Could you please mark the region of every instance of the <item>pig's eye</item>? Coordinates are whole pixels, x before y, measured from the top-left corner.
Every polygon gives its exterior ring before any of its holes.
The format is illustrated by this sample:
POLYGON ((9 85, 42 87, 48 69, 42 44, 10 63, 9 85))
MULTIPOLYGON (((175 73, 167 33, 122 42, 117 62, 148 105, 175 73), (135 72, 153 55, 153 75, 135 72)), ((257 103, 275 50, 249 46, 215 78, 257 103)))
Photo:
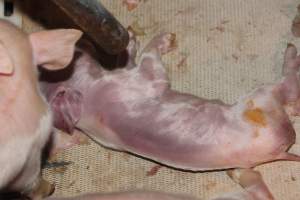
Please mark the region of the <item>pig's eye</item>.
POLYGON ((9 17, 13 15, 14 9, 14 4, 12 0, 4 0, 4 15, 5 17, 9 17))

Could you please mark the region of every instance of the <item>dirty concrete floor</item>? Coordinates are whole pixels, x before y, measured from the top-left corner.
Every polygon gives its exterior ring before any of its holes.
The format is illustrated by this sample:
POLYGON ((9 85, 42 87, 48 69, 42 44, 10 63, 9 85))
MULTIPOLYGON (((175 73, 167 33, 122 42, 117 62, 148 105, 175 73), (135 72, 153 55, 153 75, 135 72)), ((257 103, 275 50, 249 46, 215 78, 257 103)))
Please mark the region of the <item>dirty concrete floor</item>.
MULTIPOLYGON (((167 70, 174 89, 213 99, 217 98, 231 104, 240 96, 260 85, 272 82, 279 79, 283 60, 283 53, 288 42, 293 42, 300 48, 300 40, 293 37, 290 30, 292 20, 298 10, 296 8, 300 1, 290 0, 252 0, 246 1, 234 0, 142 0, 136 9, 129 12, 120 0, 100 0, 125 26, 133 26, 138 32, 138 38, 141 42, 141 47, 153 36, 163 31, 169 31, 177 34, 178 48, 163 58, 167 70)), ((43 170, 45 178, 56 184, 56 196, 71 196, 81 193, 123 191, 139 189, 158 190, 175 193, 183 193, 206 199, 227 192, 232 192, 240 190, 239 186, 229 179, 223 171, 198 173, 184 172, 164 167, 159 167, 153 162, 124 153, 108 150, 92 142, 90 144, 75 147, 58 155, 56 161, 69 161, 73 163, 66 168, 60 169, 43 170)), ((292 162, 277 162, 258 167, 270 189, 278 200, 300 200, 300 163, 292 162)), ((25 19, 23 28, 33 30, 37 28, 25 19)), ((296 120, 295 127, 300 134, 300 120, 296 120)), ((300 147, 296 146, 291 150, 300 152, 300 147)))

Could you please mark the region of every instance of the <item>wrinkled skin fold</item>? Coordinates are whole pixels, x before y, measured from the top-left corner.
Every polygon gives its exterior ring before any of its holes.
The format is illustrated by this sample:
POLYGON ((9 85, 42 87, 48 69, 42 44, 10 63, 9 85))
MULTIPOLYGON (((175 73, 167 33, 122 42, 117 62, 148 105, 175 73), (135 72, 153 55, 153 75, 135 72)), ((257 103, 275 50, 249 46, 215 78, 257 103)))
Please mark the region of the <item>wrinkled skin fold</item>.
MULTIPOLYGON (((295 47, 290 44, 285 51, 283 69, 283 78, 276 83, 263 86, 240 98, 232 105, 227 105, 221 102, 203 99, 193 95, 178 92, 171 89, 167 75, 161 59, 162 55, 172 50, 175 46, 175 35, 164 33, 153 38, 142 52, 136 63, 137 43, 133 35, 128 47, 129 58, 126 68, 109 71, 104 69, 89 55, 83 50, 77 50, 80 54, 70 67, 74 69, 67 79, 57 82, 43 79, 42 88, 55 114, 55 127, 71 133, 76 129, 80 130, 104 146, 123 151, 128 151, 167 165, 177 168, 197 171, 206 170, 237 168, 249 169, 263 163, 279 160, 289 160, 300 161, 299 157, 287 152, 291 145, 295 143, 295 131, 288 117, 300 115, 300 89, 298 72, 300 63, 300 58, 295 47)), ((247 189, 248 179, 255 180, 253 184, 259 185, 257 192, 262 194, 260 199, 274 199, 260 177, 255 172, 245 176, 235 176, 235 180, 247 189), (244 177, 242 182, 238 177, 244 177)))

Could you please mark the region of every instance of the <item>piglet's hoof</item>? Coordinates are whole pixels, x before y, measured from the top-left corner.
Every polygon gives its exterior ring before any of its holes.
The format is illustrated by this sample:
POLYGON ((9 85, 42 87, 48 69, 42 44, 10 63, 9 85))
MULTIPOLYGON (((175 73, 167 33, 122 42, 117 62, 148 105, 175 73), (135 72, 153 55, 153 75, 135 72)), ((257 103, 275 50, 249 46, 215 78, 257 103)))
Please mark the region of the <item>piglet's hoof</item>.
POLYGON ((165 54, 171 51, 177 47, 176 36, 176 34, 172 33, 165 33, 167 34, 162 34, 161 37, 161 46, 158 48, 162 48, 160 50, 162 54, 165 54))
POLYGON ((53 185, 41 178, 36 186, 33 190, 26 194, 26 195, 29 199, 36 200, 40 200, 44 198, 49 196, 54 193, 55 189, 55 186, 53 185))
POLYGON ((153 49, 157 49, 161 55, 165 54, 173 50, 177 47, 176 36, 176 34, 172 33, 163 33, 157 36, 156 36, 152 39, 144 50, 144 52, 150 51, 153 49))

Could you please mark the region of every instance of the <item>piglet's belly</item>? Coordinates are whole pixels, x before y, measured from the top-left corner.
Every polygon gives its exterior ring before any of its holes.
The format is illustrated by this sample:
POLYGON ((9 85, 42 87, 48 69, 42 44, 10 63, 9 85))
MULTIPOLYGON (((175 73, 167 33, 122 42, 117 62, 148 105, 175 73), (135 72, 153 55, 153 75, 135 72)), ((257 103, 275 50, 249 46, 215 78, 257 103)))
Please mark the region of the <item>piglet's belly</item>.
POLYGON ((187 140, 184 136, 172 137, 166 135, 162 135, 157 132, 155 133, 145 131, 141 132, 136 131, 128 132, 123 131, 121 132, 115 132, 106 127, 106 131, 96 134, 95 133, 89 135, 94 139, 105 146, 113 148, 118 150, 130 152, 141 156, 176 168, 194 170, 205 170, 225 168, 249 167, 237 162, 239 154, 234 152, 234 144, 228 143, 219 143, 217 140, 214 145, 213 143, 206 144, 196 140, 187 140), (112 137, 106 137, 108 133, 112 137))
MULTIPOLYGON (((256 117, 256 109, 248 111, 241 107, 225 107, 214 104, 196 101, 191 104, 187 105, 183 103, 168 103, 170 102, 156 103, 155 101, 135 102, 122 102, 104 101, 97 104, 97 109, 87 109, 82 118, 85 119, 85 124, 79 123, 78 127, 97 141, 105 146, 120 150, 134 153, 155 161, 178 168, 198 171, 199 170, 206 170, 232 168, 247 168, 252 167, 260 163, 267 162, 276 158, 278 152, 287 150, 279 148, 286 148, 293 143, 293 140, 285 140, 286 134, 281 134, 287 131, 286 126, 280 125, 280 119, 277 124, 267 123, 264 126, 252 122, 256 117), (278 134, 285 136, 278 138, 278 134), (250 116, 248 120, 244 115, 250 116)), ((288 120, 287 122, 282 124, 289 124, 288 120)), ((293 133, 292 128, 289 132, 293 133)))
MULTIPOLYGON (((198 119, 200 115, 195 113, 190 116, 185 116, 182 111, 180 116, 168 117, 164 119, 153 117, 158 115, 148 110, 142 115, 135 117, 127 116, 125 112, 119 112, 116 116, 112 113, 105 112, 105 114, 100 117, 98 113, 97 122, 89 123, 89 126, 81 126, 82 130, 94 139, 105 146, 120 150, 134 153, 162 163, 168 165, 184 169, 197 170, 201 170, 225 168, 240 167, 236 159, 239 155, 235 152, 241 149, 240 144, 245 143, 247 133, 240 135, 237 130, 227 128, 224 124, 222 117, 215 113, 209 118, 198 119), (186 124, 186 119, 190 122, 186 124), (177 120, 177 122, 172 121, 177 120)), ((114 106, 112 111, 117 108, 114 106)))

